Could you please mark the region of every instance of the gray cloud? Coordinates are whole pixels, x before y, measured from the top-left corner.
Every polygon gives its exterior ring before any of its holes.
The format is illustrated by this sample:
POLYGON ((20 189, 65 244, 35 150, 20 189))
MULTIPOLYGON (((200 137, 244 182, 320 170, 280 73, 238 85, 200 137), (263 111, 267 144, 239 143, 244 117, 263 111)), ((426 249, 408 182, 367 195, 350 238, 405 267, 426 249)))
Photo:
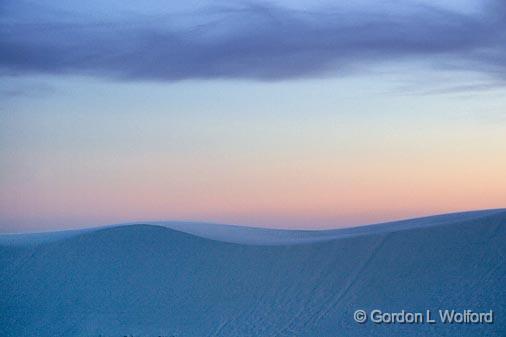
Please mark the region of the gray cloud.
MULTIPOLYGON (((467 15, 438 8, 419 6, 396 12, 324 10, 316 11, 301 11, 265 4, 243 4, 232 7, 216 7, 181 16, 171 15, 132 17, 107 21, 84 17, 66 17, 60 20, 48 10, 39 16, 51 19, 34 21, 16 18, 16 11, 5 11, 0 22, 0 70, 3 75, 14 75, 32 73, 58 74, 62 73, 81 74, 120 79, 173 81, 187 79, 203 79, 226 78, 274 80, 297 78, 335 76, 363 70, 377 63, 401 60, 422 60, 433 66, 480 72, 494 77, 495 81, 506 81, 506 6, 500 1, 492 1, 481 13, 467 15)), ((1 6, 8 9, 9 1, 1 6)))

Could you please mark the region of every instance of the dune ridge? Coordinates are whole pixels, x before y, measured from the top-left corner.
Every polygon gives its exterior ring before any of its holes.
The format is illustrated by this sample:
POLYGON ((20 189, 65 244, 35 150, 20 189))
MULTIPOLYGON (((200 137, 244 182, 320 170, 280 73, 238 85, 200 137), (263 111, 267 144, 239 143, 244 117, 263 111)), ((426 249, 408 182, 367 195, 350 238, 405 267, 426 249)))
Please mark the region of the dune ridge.
POLYGON ((125 223, 86 228, 56 231, 29 233, 0 234, 0 245, 27 245, 60 240, 92 232, 118 227, 123 227, 139 225, 158 226, 212 240, 241 244, 266 245, 300 244, 331 240, 348 237, 397 231, 407 230, 421 227, 438 226, 456 222, 473 221, 498 215, 506 214, 506 209, 490 209, 485 210, 451 213, 365 225, 332 229, 312 230, 278 229, 211 223, 180 221, 154 221, 125 223))
POLYGON ((131 336, 141 337, 176 336, 180 337, 295 336, 304 337, 329 336, 504 336, 506 311, 506 209, 442 215, 361 227, 321 231, 289 231, 168 222, 124 225, 55 233, 0 235, 0 336, 22 336, 52 337, 59 336, 131 336), (436 310, 440 308, 455 309, 494 310, 495 323, 485 325, 392 325, 358 324, 353 319, 354 310, 436 310))

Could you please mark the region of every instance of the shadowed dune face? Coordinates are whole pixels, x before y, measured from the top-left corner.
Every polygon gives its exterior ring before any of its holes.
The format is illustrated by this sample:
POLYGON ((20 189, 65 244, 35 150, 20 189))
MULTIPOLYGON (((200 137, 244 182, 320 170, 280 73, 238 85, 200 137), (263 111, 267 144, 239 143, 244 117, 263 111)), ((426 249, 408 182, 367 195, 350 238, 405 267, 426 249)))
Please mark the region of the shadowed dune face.
MULTIPOLYGON (((65 235, 56 240, 20 241, 16 244, 0 243, 0 336, 124 336, 130 334, 137 336, 308 336, 504 336, 506 329, 506 215, 506 211, 489 211, 461 216, 435 217, 360 228, 351 232, 325 231, 326 240, 303 240, 296 244, 279 241, 275 244, 230 243, 197 236, 161 226, 145 225, 120 226, 65 235), (358 309, 391 311, 441 309, 495 310, 496 322, 489 325, 388 325, 358 324, 353 321, 353 312, 358 309)), ((292 236, 294 232, 280 231, 273 236, 292 236)), ((302 230, 294 237, 304 236, 302 230)))

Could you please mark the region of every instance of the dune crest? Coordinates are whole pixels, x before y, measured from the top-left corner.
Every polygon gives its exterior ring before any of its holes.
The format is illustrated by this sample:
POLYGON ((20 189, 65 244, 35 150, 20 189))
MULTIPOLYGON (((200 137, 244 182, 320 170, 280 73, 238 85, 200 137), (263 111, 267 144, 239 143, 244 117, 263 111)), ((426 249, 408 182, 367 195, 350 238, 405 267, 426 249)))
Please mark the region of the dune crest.
POLYGON ((506 311, 506 210, 491 210, 437 216, 362 227, 325 231, 284 231, 194 224, 158 223, 118 226, 70 232, 2 236, 0 247, 0 335, 8 337, 29 336, 45 337, 64 336, 126 336, 147 337, 170 336, 186 337, 291 336, 305 337, 326 336, 504 336, 506 311), (386 311, 442 309, 494 310, 495 324, 476 325, 392 325, 358 324, 352 319, 356 309, 386 311))

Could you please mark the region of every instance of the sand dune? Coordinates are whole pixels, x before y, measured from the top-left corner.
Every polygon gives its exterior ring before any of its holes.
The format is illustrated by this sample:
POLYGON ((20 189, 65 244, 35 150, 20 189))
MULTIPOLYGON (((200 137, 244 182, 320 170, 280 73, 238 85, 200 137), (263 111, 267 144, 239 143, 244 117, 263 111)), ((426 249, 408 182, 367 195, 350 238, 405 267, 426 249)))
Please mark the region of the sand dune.
POLYGON ((354 228, 323 231, 298 231, 272 230, 208 224, 165 222, 123 225, 65 232, 0 236, 0 336, 54 337, 59 336, 176 336, 180 337, 239 336, 269 337, 278 336, 322 337, 353 336, 506 336, 506 210, 489 210, 436 216, 354 228), (417 311, 445 309, 484 311, 494 310, 494 324, 400 324, 380 325, 371 323, 359 324, 352 319, 356 309, 392 311, 417 311))

